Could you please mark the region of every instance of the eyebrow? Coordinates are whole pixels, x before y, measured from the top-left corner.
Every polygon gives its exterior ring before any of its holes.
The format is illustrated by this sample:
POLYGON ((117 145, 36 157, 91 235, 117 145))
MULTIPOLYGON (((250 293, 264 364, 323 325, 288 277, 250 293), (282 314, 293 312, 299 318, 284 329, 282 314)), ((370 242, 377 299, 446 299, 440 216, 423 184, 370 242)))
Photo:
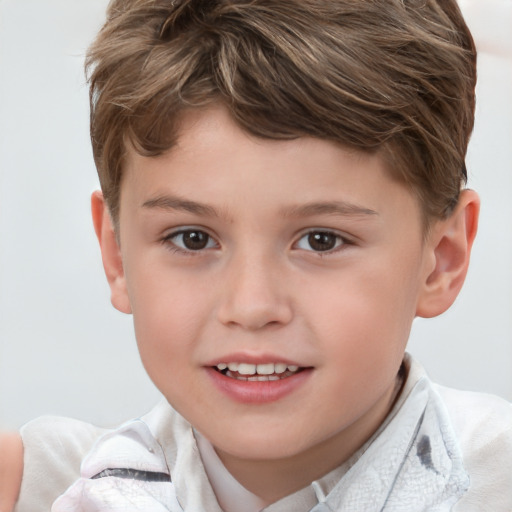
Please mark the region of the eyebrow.
MULTIPOLYGON (((378 215, 377 211, 344 201, 331 201, 329 202, 314 202, 285 208, 282 212, 284 217, 308 217, 318 215, 353 216, 374 216, 378 215)), ((220 216, 216 209, 211 206, 201 203, 172 196, 160 196, 146 201, 142 204, 142 208, 153 209, 160 209, 166 211, 185 211, 197 215, 213 217, 218 217, 220 216)))
POLYGON ((200 203, 171 196, 161 196, 145 201, 142 205, 143 208, 152 209, 159 209, 167 211, 185 211, 194 214, 203 216, 218 217, 218 212, 211 206, 200 203))
POLYGON ((284 216, 289 217, 305 217, 317 215, 353 216, 376 216, 379 214, 374 210, 351 203, 343 201, 332 201, 328 202, 314 202, 287 208, 283 212, 284 216))

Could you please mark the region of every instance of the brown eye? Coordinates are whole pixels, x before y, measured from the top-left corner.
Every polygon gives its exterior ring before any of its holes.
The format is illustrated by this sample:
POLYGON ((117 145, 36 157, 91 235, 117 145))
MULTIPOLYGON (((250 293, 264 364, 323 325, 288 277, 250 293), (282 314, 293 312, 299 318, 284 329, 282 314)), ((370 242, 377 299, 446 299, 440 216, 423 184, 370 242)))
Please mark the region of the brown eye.
POLYGON ((215 243, 209 235, 203 231, 194 229, 185 230, 172 234, 168 239, 176 246, 181 249, 189 251, 198 251, 209 248, 214 247, 215 243))
POLYGON ((336 245, 337 237, 331 233, 323 232, 319 232, 315 233, 308 234, 308 242, 312 249, 319 251, 323 251, 332 250, 336 245))
POLYGON ((297 247, 304 250, 318 252, 324 252, 331 251, 347 242, 338 234, 328 231, 313 231, 304 235, 297 243, 297 247))

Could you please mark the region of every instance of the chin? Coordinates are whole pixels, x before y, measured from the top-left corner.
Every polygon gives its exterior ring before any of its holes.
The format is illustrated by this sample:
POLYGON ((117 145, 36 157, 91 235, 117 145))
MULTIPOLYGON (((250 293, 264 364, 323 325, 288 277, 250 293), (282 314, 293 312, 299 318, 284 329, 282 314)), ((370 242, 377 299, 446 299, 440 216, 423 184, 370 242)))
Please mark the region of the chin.
POLYGON ((215 448, 233 457, 249 460, 262 461, 280 460, 295 456, 307 450, 308 446, 304 442, 304 437, 300 435, 295 435, 291 436, 289 430, 281 430, 274 432, 264 427, 251 431, 227 430, 230 434, 229 438, 216 438, 216 436, 209 437, 215 448))

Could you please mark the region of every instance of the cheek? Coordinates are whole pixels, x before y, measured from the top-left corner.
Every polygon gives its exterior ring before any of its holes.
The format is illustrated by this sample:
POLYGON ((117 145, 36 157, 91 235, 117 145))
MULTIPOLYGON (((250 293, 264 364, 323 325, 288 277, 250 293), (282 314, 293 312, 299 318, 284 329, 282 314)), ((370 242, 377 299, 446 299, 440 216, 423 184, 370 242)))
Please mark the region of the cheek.
POLYGON ((402 357, 414 317, 417 291, 415 280, 417 273, 410 266, 405 266, 403 261, 389 261, 372 265, 361 265, 360 269, 351 268, 344 276, 340 274, 335 282, 326 283, 323 294, 309 294, 310 318, 315 320, 315 329, 318 329, 317 339, 323 340, 327 344, 326 348, 333 358, 346 360, 346 365, 349 369, 364 366, 369 370, 381 366, 388 359, 393 366, 402 357))
POLYGON ((167 371, 172 368, 179 372, 187 367, 187 363, 193 362, 193 354, 202 329, 207 320, 210 309, 208 305, 208 297, 205 290, 198 289, 196 284, 178 276, 162 279, 163 273, 157 273, 160 278, 156 279, 151 273, 146 272, 131 280, 130 294, 136 338, 143 363, 152 378, 154 372, 167 371))

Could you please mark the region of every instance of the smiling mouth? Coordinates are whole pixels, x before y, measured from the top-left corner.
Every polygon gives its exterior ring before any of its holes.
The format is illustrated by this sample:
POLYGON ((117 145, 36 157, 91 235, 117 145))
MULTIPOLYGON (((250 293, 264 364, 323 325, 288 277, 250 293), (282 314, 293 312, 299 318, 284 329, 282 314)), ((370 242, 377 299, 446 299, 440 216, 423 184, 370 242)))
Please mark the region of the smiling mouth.
POLYGON ((265 382, 266 381, 277 381, 291 377, 299 373, 305 369, 296 365, 288 365, 284 363, 273 363, 255 364, 231 362, 217 364, 214 369, 227 377, 243 381, 265 382))

